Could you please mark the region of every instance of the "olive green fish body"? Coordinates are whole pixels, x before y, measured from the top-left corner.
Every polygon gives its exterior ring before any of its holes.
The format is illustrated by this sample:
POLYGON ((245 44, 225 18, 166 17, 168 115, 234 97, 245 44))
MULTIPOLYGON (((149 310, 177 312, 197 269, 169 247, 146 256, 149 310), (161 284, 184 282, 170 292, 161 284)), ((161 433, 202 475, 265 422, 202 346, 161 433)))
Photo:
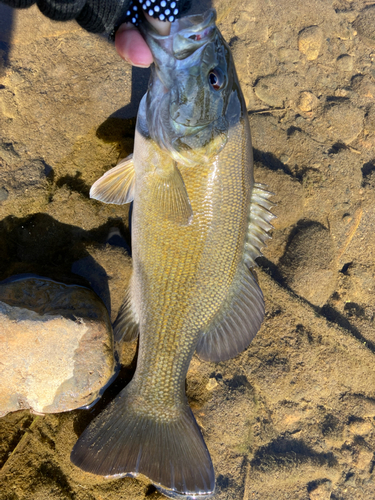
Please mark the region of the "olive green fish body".
POLYGON ((136 371, 132 381, 90 425, 78 441, 72 453, 72 461, 85 470, 107 476, 145 475, 166 495, 172 498, 203 498, 212 494, 214 489, 214 473, 210 457, 185 395, 185 378, 194 351, 204 360, 221 361, 233 357, 247 347, 260 327, 264 313, 262 294, 250 270, 267 236, 271 219, 269 195, 262 186, 254 184, 250 133, 246 109, 229 49, 215 26, 214 10, 203 15, 186 18, 174 27, 169 37, 161 37, 144 27, 144 34, 153 52, 156 63, 148 91, 139 108, 133 157, 123 161, 93 185, 91 196, 108 203, 125 203, 133 200, 132 229, 133 274, 125 303, 114 326, 116 342, 133 340, 139 332, 139 351, 136 371))
MULTIPOLYGON (((137 315, 140 319, 140 349, 137 372, 143 381, 152 381, 152 394, 156 394, 153 388, 166 383, 163 373, 166 369, 172 374, 167 392, 171 392, 173 382, 179 389, 184 384, 186 372, 200 335, 208 328, 227 296, 239 267, 244 265, 244 246, 248 228, 248 217, 252 179, 249 137, 246 124, 240 123, 230 131, 230 138, 220 157, 211 163, 201 165, 197 168, 179 166, 191 203, 193 214, 193 221, 187 227, 174 223, 165 216, 162 204, 156 205, 152 197, 158 185, 157 174, 150 171, 140 175, 136 185, 132 224, 132 247, 134 266, 132 285, 135 290, 137 315)), ((159 149, 154 143, 147 147, 146 141, 141 137, 141 159, 135 158, 136 175, 138 162, 149 165, 148 148, 159 149)), ((160 151, 160 162, 166 156, 160 151)))

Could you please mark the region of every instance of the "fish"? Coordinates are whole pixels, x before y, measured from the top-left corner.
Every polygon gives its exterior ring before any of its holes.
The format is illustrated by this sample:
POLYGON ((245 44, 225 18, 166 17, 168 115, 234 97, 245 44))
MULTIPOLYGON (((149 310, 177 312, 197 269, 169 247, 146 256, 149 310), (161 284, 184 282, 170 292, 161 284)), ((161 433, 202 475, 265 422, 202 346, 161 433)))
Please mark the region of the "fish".
POLYGON ((161 36, 146 22, 139 25, 154 57, 148 89, 139 106, 135 134, 134 153, 93 183, 90 196, 105 203, 123 204, 133 202, 131 229, 133 270, 125 300, 113 327, 116 343, 132 341, 139 337, 139 349, 136 369, 132 380, 86 428, 73 448, 70 460, 84 471, 109 477, 129 477, 146 476, 157 489, 169 498, 209 498, 215 491, 215 475, 210 455, 185 395, 185 379, 192 356, 196 353, 202 360, 217 362, 230 359, 246 349, 260 328, 264 315, 264 299, 252 270, 272 227, 271 196, 264 185, 254 183, 251 138, 247 112, 230 49, 216 25, 216 11, 212 8, 203 14, 185 17, 175 21, 168 36, 161 36))

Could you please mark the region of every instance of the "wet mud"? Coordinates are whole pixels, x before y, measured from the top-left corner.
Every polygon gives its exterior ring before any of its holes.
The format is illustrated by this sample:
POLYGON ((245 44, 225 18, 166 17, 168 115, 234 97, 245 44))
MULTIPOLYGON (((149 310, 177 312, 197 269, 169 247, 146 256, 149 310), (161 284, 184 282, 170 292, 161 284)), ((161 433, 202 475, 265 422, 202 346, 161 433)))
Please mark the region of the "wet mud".
MULTIPOLYGON (((253 138, 256 182, 266 183, 275 194, 275 228, 256 272, 265 297, 266 317, 259 333, 246 352, 225 363, 204 363, 194 357, 187 379, 187 394, 213 459, 217 479, 216 500, 334 500, 373 499, 375 486, 375 331, 374 324, 375 260, 375 5, 363 0, 260 1, 215 0, 220 29, 231 47, 246 100, 253 138)), ((132 151, 136 109, 147 84, 147 70, 131 69, 104 38, 86 34, 75 23, 53 23, 42 17, 35 8, 16 13, 1 5, 0 9, 0 280, 20 272, 38 272, 48 276, 76 272, 89 281, 116 318, 129 279, 130 261, 126 246, 130 246, 129 207, 105 205, 89 199, 88 190, 94 181, 132 151), (114 227, 123 239, 108 238, 114 227)), ((163 498, 144 478, 111 480, 82 473, 69 462, 70 451, 86 425, 130 379, 134 370, 135 345, 124 349, 122 372, 95 408, 39 417, 22 410, 0 419, 0 500, 154 500, 163 498)))

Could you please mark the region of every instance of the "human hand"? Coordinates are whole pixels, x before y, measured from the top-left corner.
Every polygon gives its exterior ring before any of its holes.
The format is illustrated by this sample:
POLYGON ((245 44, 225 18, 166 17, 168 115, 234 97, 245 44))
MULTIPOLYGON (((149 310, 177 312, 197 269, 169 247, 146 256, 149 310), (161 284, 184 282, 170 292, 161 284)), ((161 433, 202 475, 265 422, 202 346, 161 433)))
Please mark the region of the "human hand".
MULTIPOLYGON (((153 62, 153 58, 149 48, 142 36, 135 26, 129 23, 123 23, 118 29, 115 36, 115 46, 117 51, 122 58, 134 66, 141 67, 148 67, 153 62)), ((151 17, 146 14, 148 20, 161 35, 168 35, 170 31, 170 23, 160 21, 151 17)))

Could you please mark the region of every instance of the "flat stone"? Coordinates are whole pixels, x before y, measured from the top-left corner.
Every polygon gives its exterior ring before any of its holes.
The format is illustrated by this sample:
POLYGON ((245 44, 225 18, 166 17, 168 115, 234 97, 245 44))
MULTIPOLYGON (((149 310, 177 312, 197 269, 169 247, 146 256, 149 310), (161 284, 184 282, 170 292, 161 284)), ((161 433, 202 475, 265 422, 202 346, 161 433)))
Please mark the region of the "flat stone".
POLYGON ((2 187, 0 189, 0 201, 4 201, 8 198, 9 194, 6 188, 2 187))
POLYGON ((0 349, 2 354, 0 369, 0 416, 22 409, 29 409, 35 413, 55 413, 88 406, 95 402, 114 374, 114 364, 112 330, 106 308, 94 292, 82 286, 68 285, 37 276, 20 276, 17 280, 0 282, 0 349))
POLYGON ((306 28, 299 33, 298 42, 298 47, 301 52, 306 56, 307 60, 311 61, 317 59, 319 55, 322 43, 323 37, 323 33, 321 29, 317 26, 311 26, 306 28))
POLYGON ((364 112, 360 109, 348 104, 345 103, 333 106, 325 113, 324 120, 328 127, 328 134, 331 139, 349 144, 358 137, 363 128, 364 118, 364 112))
POLYGON ((267 104, 273 107, 283 107, 286 100, 296 98, 300 90, 300 83, 294 74, 283 74, 281 75, 272 75, 260 78, 254 89, 256 96, 267 104))
POLYGON ((342 54, 344 55, 339 56, 336 61, 337 66, 340 71, 349 72, 353 71, 353 59, 350 55, 346 54, 342 54))

